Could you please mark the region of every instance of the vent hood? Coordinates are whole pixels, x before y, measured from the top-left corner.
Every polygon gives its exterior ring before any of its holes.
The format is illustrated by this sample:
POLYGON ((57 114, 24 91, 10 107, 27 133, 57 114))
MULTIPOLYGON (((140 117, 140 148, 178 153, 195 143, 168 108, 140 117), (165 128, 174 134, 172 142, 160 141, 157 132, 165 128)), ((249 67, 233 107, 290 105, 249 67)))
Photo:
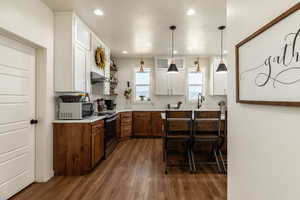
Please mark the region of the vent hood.
POLYGON ((109 81, 109 79, 102 75, 95 72, 91 72, 91 84, 101 83, 109 81))

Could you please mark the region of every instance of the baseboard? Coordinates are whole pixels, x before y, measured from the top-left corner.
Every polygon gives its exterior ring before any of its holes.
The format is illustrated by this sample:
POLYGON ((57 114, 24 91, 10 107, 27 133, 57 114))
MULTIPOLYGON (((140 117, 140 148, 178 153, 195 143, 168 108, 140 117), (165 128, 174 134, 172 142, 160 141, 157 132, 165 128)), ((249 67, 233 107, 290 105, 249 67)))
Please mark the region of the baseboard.
POLYGON ((50 170, 47 175, 47 176, 40 177, 36 178, 36 180, 34 181, 39 182, 48 182, 54 175, 54 171, 52 170, 50 170))

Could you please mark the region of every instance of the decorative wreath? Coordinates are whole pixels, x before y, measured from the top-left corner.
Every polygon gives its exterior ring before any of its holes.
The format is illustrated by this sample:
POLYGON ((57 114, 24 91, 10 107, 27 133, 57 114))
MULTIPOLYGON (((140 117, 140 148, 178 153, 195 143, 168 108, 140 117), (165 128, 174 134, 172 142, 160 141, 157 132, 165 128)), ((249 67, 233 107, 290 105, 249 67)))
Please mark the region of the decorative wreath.
POLYGON ((95 60, 96 64, 100 69, 104 69, 105 67, 105 50, 102 48, 98 47, 96 50, 95 56, 95 60))

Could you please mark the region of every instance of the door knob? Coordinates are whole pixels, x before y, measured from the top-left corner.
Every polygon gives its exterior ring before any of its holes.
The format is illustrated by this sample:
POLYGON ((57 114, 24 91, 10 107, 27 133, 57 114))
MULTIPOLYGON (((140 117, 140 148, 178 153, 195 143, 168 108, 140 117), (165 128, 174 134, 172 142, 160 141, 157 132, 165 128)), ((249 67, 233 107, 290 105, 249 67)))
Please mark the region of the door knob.
POLYGON ((37 124, 38 122, 38 120, 32 119, 30 122, 30 124, 37 124))

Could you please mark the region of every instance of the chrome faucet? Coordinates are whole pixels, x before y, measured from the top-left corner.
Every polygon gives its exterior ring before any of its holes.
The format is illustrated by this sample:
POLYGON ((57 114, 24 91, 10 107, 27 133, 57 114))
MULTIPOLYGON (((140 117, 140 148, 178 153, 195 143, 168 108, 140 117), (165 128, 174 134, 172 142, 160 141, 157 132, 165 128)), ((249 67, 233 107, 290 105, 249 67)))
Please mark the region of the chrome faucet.
POLYGON ((205 97, 201 94, 203 93, 199 93, 198 95, 197 108, 198 109, 200 109, 202 105, 202 104, 205 100, 205 97))

